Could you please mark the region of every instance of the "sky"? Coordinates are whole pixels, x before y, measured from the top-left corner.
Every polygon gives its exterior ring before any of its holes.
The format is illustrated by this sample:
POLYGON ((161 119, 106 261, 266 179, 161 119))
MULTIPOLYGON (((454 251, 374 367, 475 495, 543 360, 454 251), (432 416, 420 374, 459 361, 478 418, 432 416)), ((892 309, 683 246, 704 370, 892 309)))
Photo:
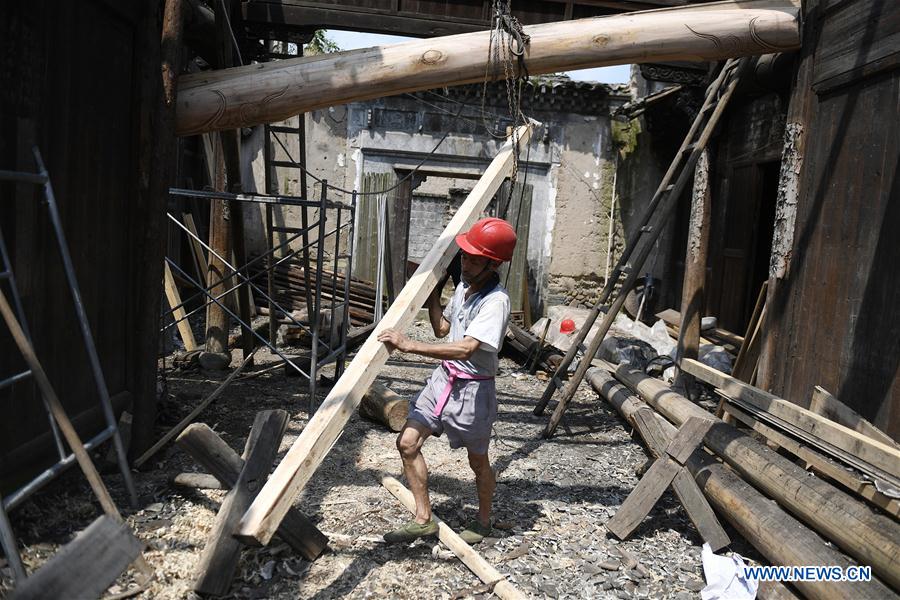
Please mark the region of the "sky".
MULTIPOLYGON (((408 41, 415 38, 334 30, 328 30, 326 36, 333 41, 343 50, 350 50, 397 43, 408 41)), ((565 72, 574 80, 608 83, 628 83, 630 72, 630 65, 614 66, 565 72)))

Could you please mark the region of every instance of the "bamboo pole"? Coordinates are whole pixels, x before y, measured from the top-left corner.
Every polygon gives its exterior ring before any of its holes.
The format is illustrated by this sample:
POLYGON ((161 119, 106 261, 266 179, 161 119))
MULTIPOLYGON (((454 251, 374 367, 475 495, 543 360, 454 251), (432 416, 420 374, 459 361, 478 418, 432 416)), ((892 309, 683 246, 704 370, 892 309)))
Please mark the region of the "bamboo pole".
MULTIPOLYGON (((178 97, 177 134, 190 135, 284 120, 296 114, 330 106, 406 92, 484 81, 484 63, 489 54, 490 31, 412 41, 405 43, 186 75, 181 78, 178 97)), ((585 68, 656 61, 708 61, 791 50, 799 48, 799 3, 794 0, 736 0, 529 26, 523 28, 530 39, 523 59, 530 75, 585 68)))

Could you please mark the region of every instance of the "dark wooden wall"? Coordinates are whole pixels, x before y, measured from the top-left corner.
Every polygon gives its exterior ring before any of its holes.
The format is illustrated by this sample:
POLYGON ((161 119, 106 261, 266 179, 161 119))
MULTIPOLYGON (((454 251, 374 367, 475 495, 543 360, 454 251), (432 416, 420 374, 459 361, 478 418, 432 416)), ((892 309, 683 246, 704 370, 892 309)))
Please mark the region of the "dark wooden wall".
MULTIPOLYGON (((147 72, 146 30, 154 12, 143 2, 91 0, 74 3, 30 0, 4 2, 0 10, 0 169, 35 171, 30 147, 38 145, 50 174, 84 302, 110 392, 120 409, 128 400, 139 369, 153 367, 154 357, 139 357, 136 336, 136 267, 140 264, 142 221, 139 172, 147 173, 141 151, 141 100, 147 94, 142 74, 147 72)), ((11 253, 36 351, 70 416, 77 420, 85 438, 101 428, 96 391, 47 212, 35 187, 3 184, 0 188, 0 225, 11 253)), ((46 462, 49 448, 48 423, 39 395, 28 381, 0 392, 0 488, 5 489, 46 462)), ((0 327, 0 379, 23 366, 4 326, 0 327)))
POLYGON ((774 339, 765 357, 765 385, 798 405, 808 405, 813 385, 821 385, 897 439, 900 435, 900 201, 900 116, 900 5, 894 0, 831 1, 810 4, 804 32, 805 44, 814 44, 807 64, 809 85, 799 85, 794 94, 809 94, 796 99, 808 103, 805 151, 792 256, 787 275, 770 301, 774 339))

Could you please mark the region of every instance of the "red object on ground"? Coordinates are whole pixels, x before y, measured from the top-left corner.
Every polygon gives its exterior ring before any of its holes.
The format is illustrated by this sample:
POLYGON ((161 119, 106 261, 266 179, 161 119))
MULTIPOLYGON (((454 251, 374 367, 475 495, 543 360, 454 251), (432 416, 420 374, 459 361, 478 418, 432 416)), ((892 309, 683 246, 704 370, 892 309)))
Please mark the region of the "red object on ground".
POLYGON ((568 318, 562 320, 560 324, 560 332, 566 334, 571 333, 575 331, 576 327, 574 320, 568 318))

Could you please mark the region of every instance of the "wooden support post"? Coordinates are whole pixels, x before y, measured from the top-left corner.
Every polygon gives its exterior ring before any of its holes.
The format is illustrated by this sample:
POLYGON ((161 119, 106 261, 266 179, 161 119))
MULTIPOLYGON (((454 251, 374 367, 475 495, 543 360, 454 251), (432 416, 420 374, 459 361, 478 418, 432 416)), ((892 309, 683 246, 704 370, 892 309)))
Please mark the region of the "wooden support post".
POLYGON ((382 384, 375 381, 365 394, 359 406, 359 411, 362 416, 385 425, 393 432, 400 432, 407 419, 409 403, 407 399, 400 396, 382 384))
MULTIPOLYGON (((699 158, 695 167, 687 247, 685 258, 685 270, 680 311, 681 318, 677 349, 677 364, 684 358, 698 359, 699 353, 701 316, 704 306, 704 293, 709 239, 711 208, 709 149, 704 149, 699 158)), ((680 369, 677 380, 682 385, 689 383, 680 369)))
MULTIPOLYGON (((725 518, 773 565, 836 565, 847 567, 855 563, 788 513, 783 506, 793 509, 797 505, 784 496, 809 494, 801 482, 789 482, 788 478, 781 479, 777 504, 739 477, 734 470, 714 461, 704 452, 695 452, 686 465, 702 491, 721 515, 725 518)), ((891 596, 892 592, 881 582, 874 579, 869 582, 795 582, 795 587, 807 597, 839 600, 851 597, 875 599, 891 596)), ((629 421, 637 410, 648 406, 623 385, 612 379, 604 369, 593 369, 590 378, 593 388, 629 421)), ((663 382, 647 377, 638 382, 641 397, 676 422, 682 422, 669 407, 674 395, 663 382), (657 388, 655 393, 650 391, 650 387, 657 388)), ((716 423, 705 438, 706 445, 719 452, 717 437, 720 428, 733 431, 732 427, 716 423)), ((658 424, 668 436, 673 435, 676 427, 654 411, 658 424)), ((833 508, 836 497, 819 496, 822 514, 833 508)), ((738 437, 730 440, 736 452, 743 452, 741 440, 749 438, 735 431, 738 437)), ((708 418, 709 414, 682 397, 685 408, 689 405, 695 408, 692 413, 708 418)), ((804 480, 814 479, 797 466, 804 480)), ((848 516, 842 527, 849 530, 847 524, 856 520, 848 516)), ((810 485, 832 487, 819 481, 810 485)), ((783 475, 780 471, 773 476, 778 479, 783 475)), ((771 466, 778 469, 778 460, 771 466)), ((789 460, 778 458, 794 466, 789 460)), ((765 486, 764 492, 773 488, 765 486)), ((630 388, 633 382, 626 382, 630 388)))
POLYGON ((134 178, 137 189, 133 217, 140 225, 140 238, 133 241, 134 257, 129 266, 134 279, 132 311, 135 316, 135 329, 128 336, 134 340, 127 352, 134 357, 126 385, 133 393, 134 428, 129 453, 133 456, 139 454, 152 443, 157 411, 157 358, 159 342, 160 286, 163 276, 166 239, 166 211, 173 174, 177 144, 175 136, 175 111, 178 83, 184 49, 182 38, 183 25, 182 12, 183 0, 166 0, 163 12, 161 35, 159 24, 159 2, 144 3, 141 7, 142 33, 139 69, 141 73, 140 97, 135 106, 137 120, 140 124, 138 167, 141 176, 134 178))
MULTIPOLYGON (((243 459, 214 432, 207 424, 200 423, 189 426, 178 438, 176 443, 188 453, 228 489, 234 486, 244 465, 243 459)), ((291 508, 286 514, 284 519, 277 531, 277 535, 307 560, 314 561, 327 547, 328 538, 318 530, 314 524, 298 510, 291 508)))
MULTIPOLYGON (((389 356, 386 346, 377 340, 377 333, 386 328, 406 329, 450 263, 456 251, 455 236, 465 230, 479 217, 511 169, 518 144, 509 139, 474 187, 467 198, 382 319, 292 446, 242 520, 239 535, 246 540, 268 543, 291 504, 335 442, 347 421, 389 356)), ((516 136, 521 145, 527 144, 532 134, 532 126, 518 128, 516 136)))
MULTIPOLYGON (((455 532, 435 515, 431 515, 439 528, 439 539, 452 550, 461 561, 477 576, 485 583, 492 586, 492 592, 504 600, 524 600, 526 596, 483 558, 455 532)), ((415 514, 415 501, 412 493, 393 477, 384 477, 381 484, 409 510, 415 514)))
POLYGON ((257 413, 244 450, 244 464, 236 481, 222 503, 215 522, 196 569, 197 575, 193 588, 197 593, 219 596, 228 592, 244 545, 232 536, 244 511, 258 492, 266 478, 274 460, 286 427, 289 416, 285 410, 270 410, 257 413))
POLYGON ((98 518, 55 554, 36 572, 15 588, 10 600, 40 600, 54 598, 98 598, 141 553, 144 544, 135 537, 127 525, 105 515, 98 518))
POLYGON ((681 470, 684 464, 698 445, 702 443, 703 437, 712 422, 693 416, 684 423, 667 446, 664 453, 660 455, 606 526, 608 530, 619 538, 624 540, 637 528, 681 470))
POLYGON ((164 263, 164 284, 165 292, 170 308, 173 309, 172 314, 173 318, 177 321, 177 327, 187 352, 194 351, 197 347, 190 324, 185 317, 185 309, 181 306, 182 301, 170 269, 168 263, 164 263))
MULTIPOLYGON (((179 95, 178 134, 187 135, 285 120, 295 114, 345 103, 400 93, 483 81, 485 59, 489 54, 491 34, 485 31, 311 57, 293 59, 183 76, 179 95)), ((592 67, 666 60, 706 61, 791 50, 799 47, 798 3, 787 0, 748 0, 686 6, 572 21, 526 26, 523 31, 530 38, 523 58, 530 75, 592 67)))
MULTIPOLYGON (((826 482, 813 476, 792 461, 779 455, 760 442, 724 423, 717 421, 705 436, 705 445, 722 458, 744 478, 865 565, 871 565, 874 573, 895 587, 900 587, 900 524, 887 516, 873 512, 869 507, 826 482)), ((615 376, 676 425, 680 425, 691 416, 711 417, 708 413, 663 383, 625 365, 616 369, 615 376)), ((840 564, 835 562, 783 562, 782 564, 840 564)))
MULTIPOLYGON (((201 354, 201 364, 206 368, 226 369, 230 361, 231 356, 228 347, 228 332, 230 328, 230 319, 223 307, 214 302, 210 302, 207 308, 207 316, 205 352, 201 354)), ((211 202, 209 232, 209 246, 218 255, 227 258, 231 256, 231 226, 232 220, 228 201, 214 198, 211 202)), ((211 251, 209 257, 207 280, 210 284, 218 282, 209 292, 215 297, 221 296, 230 287, 227 266, 211 251)), ((213 162, 215 172, 213 187, 215 191, 226 191, 225 175, 225 166, 220 143, 216 135, 213 162)))
MULTIPOLYGON (((241 173, 240 146, 240 132, 236 130, 228 130, 220 133, 225 161, 229 192, 239 194, 243 192, 241 173)), ((238 311, 241 320, 246 325, 242 325, 241 345, 244 360, 250 356, 255 346, 255 340, 251 330, 252 323, 251 298, 249 283, 243 281, 236 291, 238 311)), ((234 265, 239 273, 246 261, 243 203, 236 201, 229 201, 229 210, 231 221, 232 246, 234 259, 234 265)), ((249 276, 244 271, 243 276, 249 276)), ((231 255, 222 255, 226 257, 231 255)))

